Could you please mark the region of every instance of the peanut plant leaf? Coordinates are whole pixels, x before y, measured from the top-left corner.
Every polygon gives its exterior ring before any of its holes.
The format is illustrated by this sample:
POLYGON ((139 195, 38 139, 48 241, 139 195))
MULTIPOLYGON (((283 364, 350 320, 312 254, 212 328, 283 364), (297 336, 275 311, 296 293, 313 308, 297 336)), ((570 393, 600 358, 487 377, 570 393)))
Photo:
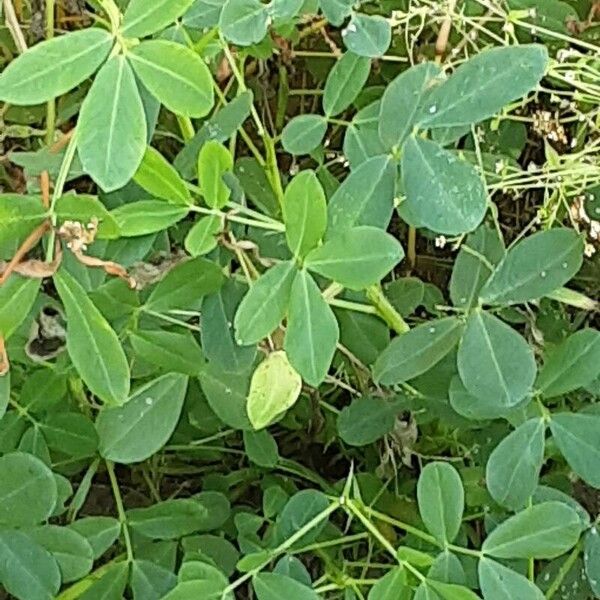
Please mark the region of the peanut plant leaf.
POLYGON ((478 398, 494 398, 498 405, 506 408, 513 407, 531 393, 537 370, 535 359, 531 348, 520 334, 493 315, 477 310, 470 315, 464 334, 459 344, 458 361, 458 368, 461 379, 468 392, 478 398))
POLYGON ((123 187, 134 175, 142 161, 146 148, 146 119, 142 102, 132 69, 124 56, 114 56, 106 62, 98 74, 82 105, 77 128, 78 140, 77 144, 79 156, 84 169, 104 191, 109 192, 123 187))
POLYGON ((84 289, 64 268, 54 275, 54 282, 65 309, 68 322, 67 339, 67 349, 74 366, 88 388, 106 404, 121 405, 127 400, 130 384, 130 370, 123 348, 116 334, 90 299, 84 289))
POLYGON ((184 244, 186 250, 191 256, 195 257, 205 255, 212 251, 218 244, 218 237, 223 228, 222 218, 217 215, 209 215, 198 220, 189 231, 185 239, 184 244))
POLYGON ((10 259, 31 232, 45 220, 46 216, 40 197, 31 195, 7 194, 0 194, 0 259, 10 259))
POLYGON ((131 50, 128 56, 134 70, 151 94, 167 108, 176 114, 189 117, 202 117, 208 114, 214 103, 212 76, 209 69, 200 56, 188 48, 177 43, 164 40, 153 40, 143 42, 131 50))
POLYGON ((377 58, 383 56, 390 46, 391 40, 391 26, 388 20, 379 15, 370 15, 359 13, 354 13, 348 25, 342 32, 342 37, 347 48, 356 55, 373 58, 377 58))
POLYGON ((371 67, 371 60, 366 57, 347 52, 336 63, 329 73, 325 86, 323 100, 323 109, 327 117, 333 117, 341 113, 349 107, 359 94, 368 79, 371 67))
POLYGON ((268 7, 257 0, 227 0, 227 1, 221 12, 219 26, 224 36, 232 43, 242 46, 247 46, 258 43, 266 36, 269 22, 269 14, 268 7))
POLYGON ((327 120, 323 117, 319 115, 301 115, 293 118, 284 128, 282 134, 282 144, 285 150, 291 154, 298 155, 308 154, 317 148, 322 142, 327 130, 327 120))
POLYGON ((231 190, 226 184, 223 179, 223 175, 232 172, 234 163, 233 158, 227 148, 217 141, 211 140, 204 144, 200 152, 198 160, 198 176, 204 199, 207 205, 212 208, 220 209, 224 207, 227 203, 231 194, 231 190))
POLYGON ((487 209, 487 194, 481 178, 473 166, 458 156, 456 152, 446 150, 434 142, 412 136, 407 139, 404 145, 402 160, 402 173, 406 199, 399 209, 404 218, 407 210, 411 224, 420 227, 426 227, 436 233, 451 235, 466 233, 474 230, 481 224, 487 209))
POLYGON ((313 387, 318 387, 324 380, 331 364, 339 337, 339 328, 333 312, 323 297, 321 291, 310 274, 303 270, 297 272, 292 286, 288 314, 284 347, 291 365, 301 375, 303 380, 313 387))
POLYGON ((395 338, 381 354, 375 363, 373 369, 373 374, 376 381, 385 385, 390 385, 407 381, 424 373, 436 365, 458 344, 464 329, 464 325, 461 320, 455 317, 448 317, 420 325, 395 338))
POLYGON ((42 281, 35 279, 29 279, 13 274, 5 283, 0 286, 0 334, 6 341, 27 317, 32 309, 38 295, 42 281))
POLYGON ((161 449, 171 436, 179 420, 188 383, 187 377, 181 374, 169 373, 147 384, 134 392, 134 393, 124 406, 104 408, 100 413, 96 422, 100 443, 99 450, 103 457, 118 463, 129 464, 140 462, 148 458, 161 449))
POLYGON ((345 230, 338 235, 327 240, 324 244, 313 250, 307 255, 305 262, 306 268, 343 285, 351 289, 363 289, 378 282, 396 266, 404 257, 404 252, 400 243, 380 228, 363 226, 345 230))
POLYGON ((495 48, 482 52, 461 65, 449 79, 431 91, 423 110, 419 125, 426 128, 453 127, 475 123, 491 117, 512 101, 520 98, 535 88, 545 74, 549 61, 547 49, 541 45, 532 44, 495 48))
POLYGON ((77 221, 85 225, 97 220, 97 230, 96 239, 98 240, 119 238, 121 233, 119 226, 114 218, 100 200, 95 196, 84 194, 67 193, 60 197, 56 203, 55 209, 58 223, 61 224, 66 221, 77 221))
POLYGON ((173 22, 187 11, 195 0, 153 0, 151 3, 146 0, 132 0, 129 4, 123 18, 122 31, 123 35, 130 38, 139 38, 147 36, 160 31, 173 22))
POLYGON ((94 73, 106 59, 114 42, 114 38, 105 30, 98 28, 91 28, 59 36, 35 45, 9 64, 0 76, 0 100, 15 105, 36 105, 50 100, 65 93, 74 88, 94 73))
POLYGON ((545 596, 537 586, 519 573, 499 563, 488 558, 483 558, 479 560, 478 569, 479 580, 483 595, 484 600, 511 600, 518 598, 521 600, 543 600, 545 596))
POLYGON ((282 207, 288 245, 295 257, 303 258, 309 252, 318 245, 326 231, 327 223, 327 207, 325 193, 314 171, 306 170, 295 176, 286 188, 282 207))
POLYGON ((374 442, 391 432, 394 427, 399 409, 394 403, 375 396, 362 396, 355 399, 339 413, 337 420, 337 428, 340 436, 344 442, 352 446, 362 447, 374 442))
POLYGON ((158 232, 177 223, 187 216, 189 209, 182 205, 172 204, 157 200, 142 200, 125 204, 113 210, 111 214, 119 226, 122 237, 136 237, 158 232))
POLYGON ((352 14, 353 7, 355 3, 353 0, 319 0, 319 5, 326 19, 333 25, 337 27, 342 25, 343 21, 352 14))
POLYGON ((557 228, 536 233, 524 239, 509 250, 481 291, 480 300, 487 304, 501 305, 519 303, 537 299, 564 286, 579 270, 583 261, 584 240, 575 230, 564 228, 557 228))
POLYGON ((278 600, 284 595, 290 600, 318 600, 320 596, 309 587, 301 583, 290 577, 277 573, 268 573, 260 573, 253 578, 252 584, 258 600, 278 600))

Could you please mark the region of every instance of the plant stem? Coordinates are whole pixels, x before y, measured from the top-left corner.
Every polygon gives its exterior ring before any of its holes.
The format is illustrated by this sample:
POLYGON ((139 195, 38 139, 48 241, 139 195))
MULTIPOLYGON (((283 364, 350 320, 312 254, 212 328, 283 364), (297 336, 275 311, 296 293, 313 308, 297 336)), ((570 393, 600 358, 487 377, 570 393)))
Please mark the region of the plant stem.
POLYGON ((401 334, 408 332, 411 329, 403 318, 396 310, 385 296, 380 286, 378 285, 372 285, 366 291, 367 297, 376 309, 379 315, 396 333, 401 334))
MULTIPOLYGON (((53 98, 47 102, 46 131, 46 141, 47 145, 51 145, 54 140, 56 121, 56 108, 55 99, 53 98)), ((55 0, 46 0, 46 40, 51 40, 54 36, 55 0)))
POLYGON ((109 460, 105 461, 115 501, 117 509, 119 521, 121 524, 126 550, 127 560, 128 563, 132 563, 134 559, 132 544, 125 511, 120 491, 114 470, 114 463, 109 460))

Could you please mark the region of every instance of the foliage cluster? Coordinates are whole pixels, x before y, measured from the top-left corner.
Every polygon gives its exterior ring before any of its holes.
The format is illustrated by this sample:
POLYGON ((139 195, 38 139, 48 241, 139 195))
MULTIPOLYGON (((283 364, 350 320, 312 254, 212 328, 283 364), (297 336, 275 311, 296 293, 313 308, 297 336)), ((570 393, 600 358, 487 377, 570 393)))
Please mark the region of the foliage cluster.
POLYGON ((342 599, 347 600, 587 600, 600 597, 600 334, 597 328, 600 224, 600 47, 596 45, 598 3, 587 0, 99 0, 83 2, 3 0, 6 28, 2 30, 0 216, 0 583, 8 597, 24 600, 342 599))

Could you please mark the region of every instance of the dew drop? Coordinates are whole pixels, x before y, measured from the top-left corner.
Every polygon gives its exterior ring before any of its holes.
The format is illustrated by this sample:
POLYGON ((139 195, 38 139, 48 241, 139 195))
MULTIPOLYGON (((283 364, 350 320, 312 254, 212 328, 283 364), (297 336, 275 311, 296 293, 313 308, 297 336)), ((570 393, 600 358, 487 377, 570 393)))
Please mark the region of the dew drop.
POLYGON ((562 264, 562 268, 566 269, 568 267, 568 263, 567 262, 563 262, 562 264))
POLYGON ((437 111, 437 107, 436 105, 432 105, 429 109, 429 113, 431 114, 435 114, 437 111))
POLYGON ((152 398, 149 397, 145 399, 145 401, 146 405, 151 406, 153 403, 154 402, 152 398))
POLYGON ((433 334, 433 332, 434 334, 436 330, 435 327, 430 327, 429 330, 429 332, 433 334))
POLYGON ((541 277, 544 278, 548 275, 547 274, 546 271, 542 271, 540 274, 541 277))

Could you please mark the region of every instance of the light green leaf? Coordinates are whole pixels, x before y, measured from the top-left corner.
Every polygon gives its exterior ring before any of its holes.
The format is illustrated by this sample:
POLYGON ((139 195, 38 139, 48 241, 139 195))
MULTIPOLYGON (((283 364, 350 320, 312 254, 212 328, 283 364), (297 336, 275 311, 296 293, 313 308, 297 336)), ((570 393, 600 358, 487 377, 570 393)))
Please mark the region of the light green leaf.
POLYGON ((584 549, 584 557, 585 571, 592 590, 596 596, 600 595, 600 537, 597 528, 593 527, 585 536, 584 549))
POLYGON ((10 399, 11 386, 11 382, 10 371, 4 375, 0 377, 0 422, 6 413, 10 399))
POLYGON ((158 312, 164 312, 172 310, 189 310, 205 296, 215 293, 220 289, 224 282, 224 277, 220 268, 216 263, 202 258, 195 258, 186 261, 172 268, 153 290, 145 305, 146 309, 158 312))
POLYGON ((134 181, 152 196, 166 200, 175 204, 192 204, 191 195, 184 182, 175 169, 157 150, 149 146, 146 150, 142 162, 134 176, 134 181))
POLYGON ((565 228, 557 228, 536 233, 524 239, 509 250, 481 291, 480 300, 488 304, 508 304, 525 302, 537 299, 562 287, 579 271, 583 261, 584 240, 576 231, 565 228))
POLYGON ((52 514, 57 498, 57 485, 52 471, 39 459, 32 455, 21 452, 13 452, 0 457, 0 479, 2 486, 0 493, 0 525, 18 527, 38 524, 46 520, 52 514))
POLYGON ((464 243, 455 261, 450 282, 450 296, 454 305, 459 308, 470 308, 476 304, 480 289, 491 275, 490 267, 479 256, 487 260, 490 265, 495 266, 503 259, 505 251, 503 241, 499 237, 497 231, 483 225, 470 235, 464 243))
POLYGON ((213 107, 214 99, 212 76, 206 64, 199 55, 181 44, 164 40, 153 40, 144 42, 132 49, 128 55, 133 68, 145 86, 166 108, 179 115, 198 118, 207 115, 213 107))
POLYGON ((600 415, 594 414, 586 414, 560 413, 552 415, 550 426, 554 441, 574 472, 589 484, 600 490, 600 471, 598 467, 600 459, 600 415))
POLYGON ((374 377, 376 381, 385 385, 400 383, 411 379, 428 371, 443 359, 457 344, 464 330, 464 325, 461 320, 455 317, 450 317, 422 324, 401 335, 394 339, 378 358, 373 368, 374 377))
POLYGON ((600 375, 600 331, 588 328, 577 332, 566 339, 550 352, 543 365, 536 381, 536 386, 546 398, 550 398, 561 395, 585 386, 589 384, 600 375))
POLYGON ((54 277, 54 282, 65 309, 68 324, 67 337, 67 349, 73 364, 86 385, 95 395, 108 404, 124 404, 129 393, 130 375, 128 362, 120 342, 116 334, 89 298, 85 290, 65 269, 61 269, 54 277))
POLYGON ((273 332, 280 324, 287 312, 292 286, 297 270, 293 262, 283 262, 265 272, 252 286, 242 301, 236 313, 234 322, 236 333, 236 338, 239 344, 246 345, 257 343, 273 332))
POLYGON ((7 340, 28 316, 35 302, 39 292, 41 284, 41 280, 37 279, 31 279, 12 274, 5 283, 0 286, 0 336, 7 340))
POLYGON ((143 200, 125 204, 115 209, 111 213, 120 228, 122 237, 136 237, 158 232, 168 228, 186 217, 189 211, 187 207, 170 204, 159 200, 143 200))
POLYGON ((163 29, 172 23, 179 17, 183 15, 193 3, 195 0, 152 0, 152 3, 147 0, 132 0, 128 6, 123 19, 122 30, 123 35, 129 38, 138 38, 148 36, 163 29))
POLYGON ((448 80, 434 89, 430 95, 423 109, 420 125, 427 128, 444 127, 453 127, 475 123, 493 116, 501 109, 512 101, 520 98, 536 87, 544 75, 549 61, 547 48, 540 45, 521 45, 517 46, 495 48, 480 53, 460 66, 448 80))
POLYGON ((182 21, 185 26, 194 29, 201 29, 210 28, 218 25, 221 12, 226 0, 195 0, 193 4, 187 12, 183 15, 182 21))
POLYGON ((427 465, 422 471, 418 481, 417 494, 420 514, 426 527, 440 542, 445 544, 450 543, 457 537, 461 523, 464 510, 464 490, 460 476, 454 467, 447 463, 434 462, 427 465))
POLYGON ((221 13, 219 25, 224 36, 232 43, 242 46, 246 46, 260 42, 267 34, 269 19, 268 7, 257 0, 227 0, 227 1, 221 13))
POLYGON ((404 251, 396 239, 379 228, 363 226, 346 230, 333 237, 317 248, 311 251, 306 258, 305 265, 308 269, 337 282, 351 289, 363 289, 378 282, 394 268, 404 257, 404 251))
POLYGON ((380 439, 392 431, 396 422, 396 417, 400 411, 400 407, 391 402, 376 396, 362 396, 355 399, 338 414, 337 421, 337 428, 340 438, 346 443, 352 446, 366 446, 380 439))
POLYGON ((310 274, 303 270, 297 272, 292 287, 288 315, 284 347, 291 365, 310 386, 317 387, 323 382, 327 374, 333 358, 339 338, 339 328, 333 312, 323 297, 321 291, 310 274))
POLYGON ((345 179, 330 200, 328 207, 329 220, 328 237, 358 225, 367 225, 387 229, 393 213, 397 171, 396 165, 389 156, 376 156, 364 162, 345 179))
POLYGON ((411 591, 407 583, 406 570, 401 567, 395 567, 377 581, 377 582, 371 589, 367 598, 369 600, 409 600, 411 591))
POLYGON ((302 115, 294 117, 284 128, 282 134, 282 144, 285 150, 290 153, 296 155, 308 154, 318 147, 322 142, 327 130, 327 122, 325 118, 320 115, 310 114, 312 115, 302 115))
POLYGON ((376 58, 383 56, 390 46, 391 40, 391 26, 388 20, 379 15, 370 15, 358 13, 354 13, 348 25, 342 32, 342 37, 347 48, 354 53, 361 56, 376 58))
POLYGON ((162 448, 171 436, 178 422, 189 380, 183 375, 171 373, 152 381, 136 391, 124 406, 118 407, 106 408, 101 411, 96 422, 100 443, 100 454, 106 459, 125 464, 140 462, 150 457, 162 448))
POLYGON ((53 600, 60 587, 61 579, 58 565, 53 556, 31 538, 23 532, 11 529, 0 531, 0 581, 5 591, 19 600, 53 600))
POLYGON ((325 232, 327 225, 327 209, 325 193, 314 171, 306 170, 297 174, 287 186, 282 207, 288 245, 294 256, 302 258, 320 242, 325 232))
POLYGON ((221 209, 226 205, 232 192, 223 180, 223 174, 233 171, 233 157, 227 148, 222 144, 217 141, 211 140, 204 144, 200 152, 198 162, 198 176, 204 199, 207 205, 212 208, 221 209))
POLYGON ((320 596, 309 587, 287 576, 276 573, 269 573, 263 572, 255 576, 252 581, 258 600, 280 600, 283 596, 289 600, 319 600, 320 596))
POLYGON ((523 337, 516 331, 493 315, 477 310, 471 314, 459 346, 458 359, 458 368, 461 379, 468 392, 478 398, 494 398, 498 405, 508 408, 516 405, 531 392, 536 375, 536 364, 532 349, 523 337))
POLYGON ((296 403, 300 394, 303 380, 290 364, 285 352, 278 351, 270 354, 257 368, 253 374, 248 395, 247 412, 251 423, 255 430, 263 429, 274 422, 296 403))
POLYGON ((455 235, 473 231, 482 221, 487 209, 487 194, 480 176, 472 165, 459 157, 456 152, 446 150, 434 142, 411 136, 405 141, 402 159, 402 171, 406 200, 401 206, 400 211, 403 217, 407 216, 412 225, 426 227, 437 233, 449 235, 455 235))
POLYGON ((501 505, 513 510, 519 510, 525 506, 537 487, 544 457, 545 435, 545 424, 544 420, 537 418, 528 421, 521 425, 501 441, 491 454, 486 467, 486 485, 492 497, 501 505))
POLYGON ((55 211, 57 215, 59 224, 65 221, 77 221, 85 225, 97 220, 98 224, 96 239, 115 239, 120 237, 120 229, 115 219, 102 203, 96 196, 70 193, 60 196, 56 204, 55 211))
POLYGON ((145 113, 133 72, 124 56, 120 55, 109 59, 99 72, 82 105, 77 128, 77 147, 83 168, 103 190, 109 192, 123 187, 135 174, 144 156, 147 134, 145 113))
POLYGON ((193 560, 191 561, 186 561, 182 566, 179 573, 180 586, 177 587, 183 591, 183 586, 186 582, 195 583, 195 595, 180 595, 174 594, 174 597, 181 598, 192 598, 232 600, 233 597, 231 593, 224 594, 224 590, 228 586, 229 582, 227 578, 221 571, 211 564, 193 560))
POLYGON ((524 576, 497 562, 483 557, 479 562, 478 569, 480 585, 485 600, 514 600, 518 598, 520 600, 544 600, 544 595, 538 587, 524 576))
POLYGON ((436 77, 440 76, 441 70, 436 63, 426 62, 408 69, 399 75, 387 86, 382 98, 378 124, 379 136, 386 149, 390 150, 395 147, 400 147, 413 129, 423 103, 426 99, 436 77))
POLYGON ((32 231, 45 220, 46 214, 40 197, 31 195, 26 196, 15 194, 0 194, 0 259, 10 259, 32 231))
POLYGON ((354 0, 319 0, 320 7, 326 19, 333 25, 337 27, 341 26, 344 20, 351 15, 354 3, 354 0))
POLYGON ((76 87, 96 71, 105 60, 115 40, 106 30, 98 28, 91 28, 59 36, 35 45, 9 64, 0 77, 0 100, 15 105, 37 105, 61 95, 76 87))
POLYGON ((349 107, 359 94, 368 79, 371 67, 371 61, 366 57, 347 52, 338 60, 330 71, 325 84, 323 100, 323 108, 327 117, 332 117, 341 113, 349 107))
POLYGON ((530 558, 543 559, 550 559, 555 558, 571 549, 578 542, 581 532, 581 522, 577 513, 573 508, 561 502, 545 502, 528 508, 504 521, 494 529, 484 542, 482 550, 485 554, 497 558, 526 559, 530 558))
POLYGON ((279 460, 279 455, 277 443, 273 436, 265 429, 258 431, 243 431, 244 449, 249 460, 253 463, 264 468, 275 468, 279 460))
POLYGON ((217 236, 220 234, 223 228, 222 218, 217 215, 209 215, 198 220, 190 230, 185 238, 184 245, 187 252, 194 257, 205 255, 212 251, 218 244, 217 236))

